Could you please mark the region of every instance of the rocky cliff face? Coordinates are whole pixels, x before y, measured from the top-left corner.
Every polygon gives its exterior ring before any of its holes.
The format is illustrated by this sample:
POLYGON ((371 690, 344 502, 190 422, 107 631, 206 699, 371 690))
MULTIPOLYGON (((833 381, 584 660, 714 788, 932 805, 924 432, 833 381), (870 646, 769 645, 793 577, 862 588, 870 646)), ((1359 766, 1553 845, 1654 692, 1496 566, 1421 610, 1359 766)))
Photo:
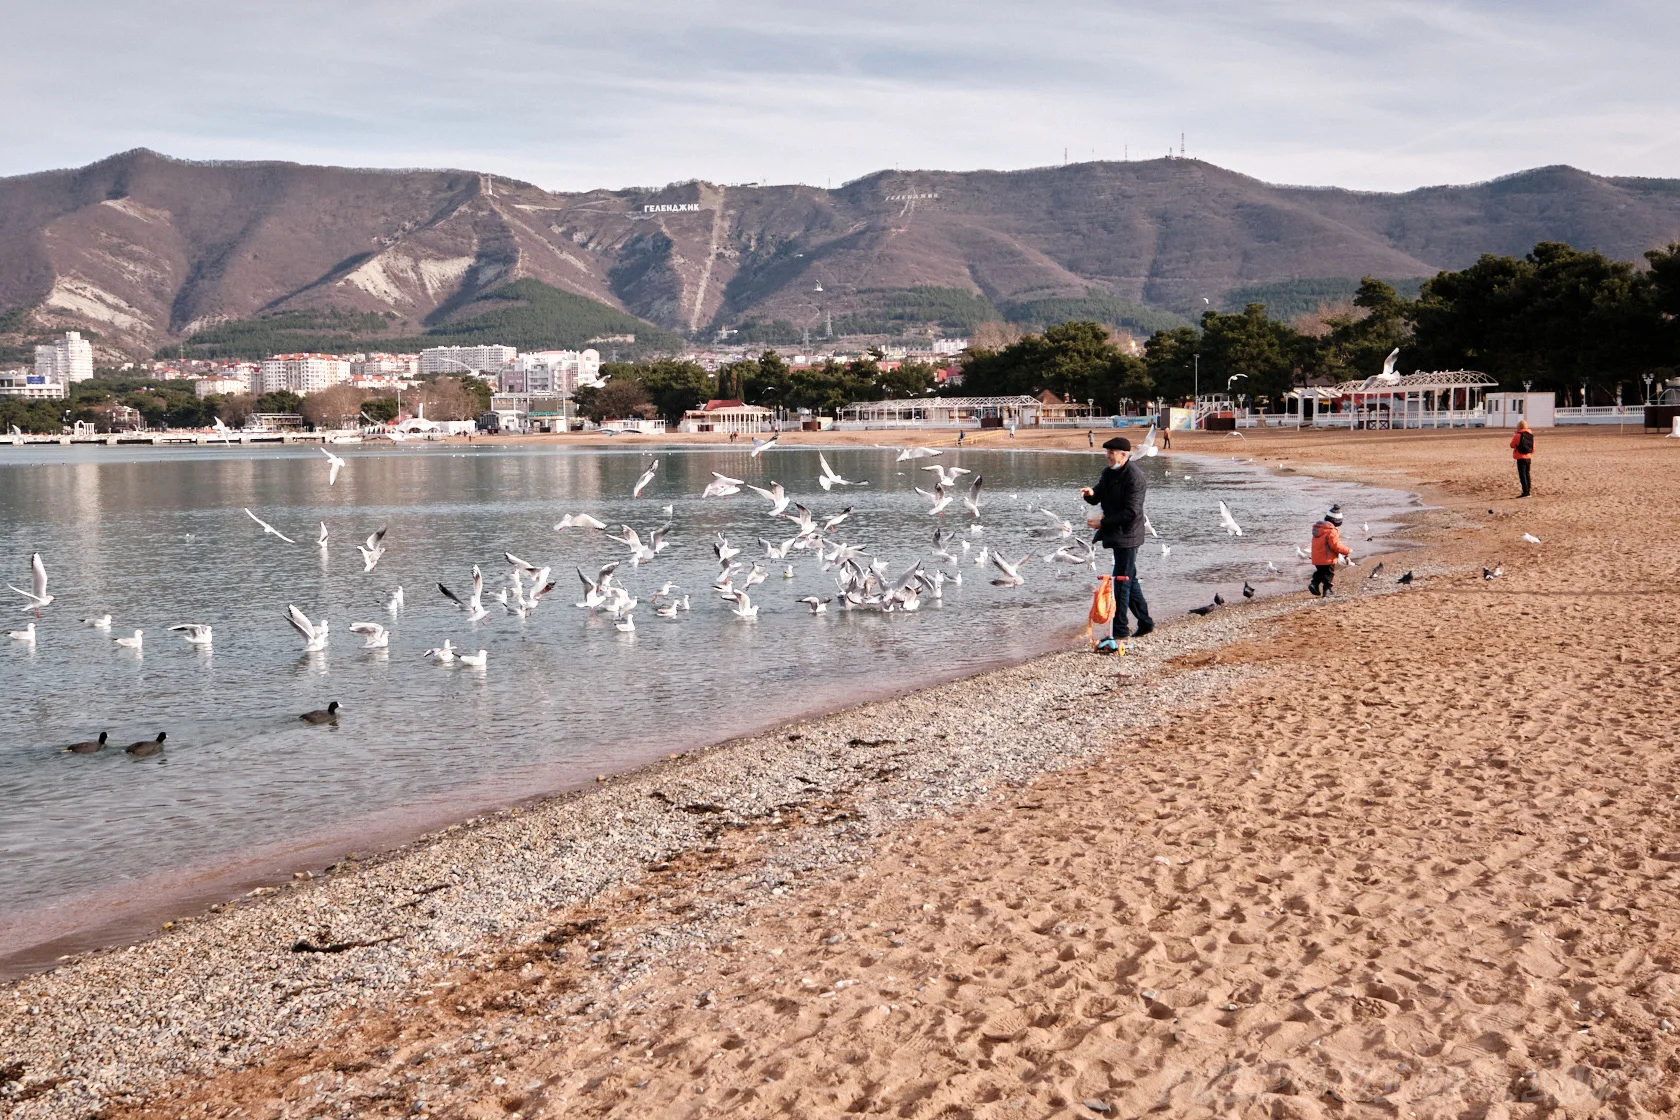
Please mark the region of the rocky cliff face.
POLYGON ((393 313, 393 332, 413 333, 499 283, 528 276, 680 330, 696 331, 749 317, 813 326, 857 307, 871 290, 935 286, 980 292, 997 302, 1097 293, 1191 314, 1238 285, 1303 278, 1424 275, 1470 263, 1482 252, 1519 254, 1550 238, 1628 258, 1680 236, 1680 182, 1599 178, 1570 168, 1546 168, 1479 185, 1385 194, 1273 186, 1190 159, 1100 163, 1008 173, 881 172, 831 191, 803 186, 728 188, 698 183, 656 191, 602 191, 565 195, 468 171, 377 171, 267 163, 197 164, 136 150, 82 168, 0 180, 0 311, 32 306, 36 327, 94 329, 105 351, 148 352, 214 322, 277 310, 326 307, 393 313))

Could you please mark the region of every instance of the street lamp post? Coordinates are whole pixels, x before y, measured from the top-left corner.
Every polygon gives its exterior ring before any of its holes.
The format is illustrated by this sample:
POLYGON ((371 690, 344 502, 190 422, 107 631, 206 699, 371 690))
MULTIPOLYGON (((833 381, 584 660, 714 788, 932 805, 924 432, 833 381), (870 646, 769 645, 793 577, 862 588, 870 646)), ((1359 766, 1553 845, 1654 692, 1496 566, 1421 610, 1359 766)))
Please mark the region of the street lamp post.
POLYGON ((1652 399, 1652 387, 1654 379, 1654 375, 1648 372, 1643 377, 1646 388, 1645 405, 1650 406, 1652 399))

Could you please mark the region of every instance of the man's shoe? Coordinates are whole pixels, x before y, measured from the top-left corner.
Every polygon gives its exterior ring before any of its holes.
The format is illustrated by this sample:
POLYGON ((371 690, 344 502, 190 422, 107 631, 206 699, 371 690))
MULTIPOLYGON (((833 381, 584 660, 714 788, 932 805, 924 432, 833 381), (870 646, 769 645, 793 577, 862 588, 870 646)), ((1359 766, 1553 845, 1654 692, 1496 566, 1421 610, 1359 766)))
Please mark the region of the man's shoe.
POLYGON ((1142 637, 1152 632, 1155 626, 1152 620, 1146 620, 1139 624, 1132 637, 1142 637))

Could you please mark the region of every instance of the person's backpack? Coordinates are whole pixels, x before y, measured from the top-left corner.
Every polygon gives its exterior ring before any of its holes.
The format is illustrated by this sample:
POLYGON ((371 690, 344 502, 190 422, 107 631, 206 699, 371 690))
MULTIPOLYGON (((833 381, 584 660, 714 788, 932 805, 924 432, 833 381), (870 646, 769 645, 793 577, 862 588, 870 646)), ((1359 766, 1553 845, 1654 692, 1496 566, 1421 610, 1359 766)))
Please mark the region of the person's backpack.
POLYGON ((1104 575, 1099 577, 1099 582, 1094 592, 1092 604, 1088 616, 1087 638, 1091 646, 1095 648, 1094 628, 1099 625, 1107 625, 1115 617, 1117 605, 1112 576, 1104 575))
POLYGON ((1519 433, 1517 439, 1517 450, 1519 454, 1529 455, 1533 454, 1534 444, 1533 432, 1526 430, 1519 433))

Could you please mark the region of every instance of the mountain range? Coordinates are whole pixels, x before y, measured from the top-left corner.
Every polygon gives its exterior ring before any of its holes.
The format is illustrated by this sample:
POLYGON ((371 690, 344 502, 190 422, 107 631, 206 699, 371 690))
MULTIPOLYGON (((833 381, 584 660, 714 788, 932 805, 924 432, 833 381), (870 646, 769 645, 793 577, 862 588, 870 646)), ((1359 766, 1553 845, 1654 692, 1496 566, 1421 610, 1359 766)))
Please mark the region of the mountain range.
POLYGON ((102 354, 145 355, 227 325, 265 317, 340 316, 370 338, 449 334, 482 319, 488 304, 555 289, 591 311, 571 333, 642 327, 645 340, 708 337, 720 327, 744 328, 742 336, 902 333, 933 328, 955 333, 984 318, 1045 319, 1061 308, 1097 308, 1098 317, 1144 329, 1268 289, 1336 293, 1364 274, 1405 281, 1464 266, 1483 253, 1519 255, 1548 239, 1628 258, 1680 238, 1680 180, 1599 177, 1564 165, 1530 170, 1485 183, 1388 193, 1273 185, 1193 159, 1097 162, 1010 172, 882 171, 832 189, 801 185, 727 186, 695 181, 658 188, 552 193, 527 183, 464 170, 367 170, 267 162, 188 162, 137 149, 83 167, 0 179, 0 330, 14 341, 65 327, 92 332, 102 354))

